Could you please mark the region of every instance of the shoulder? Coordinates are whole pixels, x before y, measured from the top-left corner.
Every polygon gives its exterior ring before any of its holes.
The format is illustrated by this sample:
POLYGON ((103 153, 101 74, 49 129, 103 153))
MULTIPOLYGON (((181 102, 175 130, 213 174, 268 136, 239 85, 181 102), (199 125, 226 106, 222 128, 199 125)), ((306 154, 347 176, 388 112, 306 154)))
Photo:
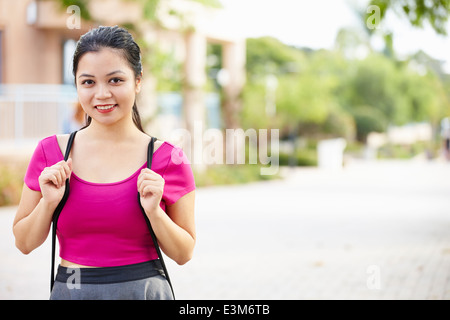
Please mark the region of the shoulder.
POLYGON ((33 153, 29 162, 27 170, 24 178, 25 182, 29 188, 35 191, 39 191, 40 189, 38 180, 39 176, 44 168, 53 164, 63 159, 58 143, 56 134, 42 139, 39 141, 34 152, 33 153))
POLYGON ((41 139, 39 142, 39 144, 41 144, 45 146, 55 144, 53 143, 57 142, 57 135, 52 135, 41 139))
POLYGON ((167 143, 168 142, 164 141, 158 139, 158 141, 157 139, 154 143, 154 151, 158 150, 163 144, 167 143))
POLYGON ((186 158, 186 154, 184 152, 182 148, 168 141, 164 141, 158 140, 155 143, 155 153, 159 148, 159 155, 172 161, 168 161, 171 162, 175 162, 173 163, 178 164, 181 162, 178 160, 183 159, 184 164, 189 162, 184 158, 186 158))
POLYGON ((58 145, 59 151, 62 153, 60 154, 65 154, 66 147, 70 136, 70 134, 60 134, 55 136, 56 144, 58 145))
POLYGON ((53 135, 44 138, 39 141, 36 150, 36 152, 40 152, 44 154, 46 158, 52 158, 56 156, 57 157, 59 153, 59 148, 57 135, 53 135))
POLYGON ((69 139, 70 134, 57 134, 59 135, 55 135, 57 142, 60 147, 66 145, 69 139))
MULTIPOLYGON (((159 154, 164 155, 170 155, 174 149, 175 150, 180 149, 180 148, 168 141, 159 139, 155 137, 156 139, 154 143, 154 153, 156 153, 158 151, 159 154)), ((149 140, 148 140, 150 143, 151 136, 149 136, 149 140)))
POLYGON ((169 206, 174 203, 184 195, 194 190, 195 188, 195 182, 193 172, 191 168, 189 159, 181 148, 167 141, 161 141, 160 147, 157 154, 155 166, 155 172, 160 170, 161 174, 165 181, 163 198, 169 206))

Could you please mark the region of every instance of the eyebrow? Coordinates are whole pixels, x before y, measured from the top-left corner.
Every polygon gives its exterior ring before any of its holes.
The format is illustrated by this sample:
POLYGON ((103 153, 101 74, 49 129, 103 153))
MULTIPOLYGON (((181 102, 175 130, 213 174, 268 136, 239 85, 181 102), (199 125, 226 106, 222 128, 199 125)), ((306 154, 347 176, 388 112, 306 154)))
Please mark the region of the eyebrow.
MULTIPOLYGON (((121 70, 116 70, 114 71, 113 71, 107 74, 106 76, 109 76, 119 73, 125 74, 126 73, 121 70)), ((88 74, 84 73, 82 74, 77 78, 86 77, 93 77, 95 76, 88 74)))

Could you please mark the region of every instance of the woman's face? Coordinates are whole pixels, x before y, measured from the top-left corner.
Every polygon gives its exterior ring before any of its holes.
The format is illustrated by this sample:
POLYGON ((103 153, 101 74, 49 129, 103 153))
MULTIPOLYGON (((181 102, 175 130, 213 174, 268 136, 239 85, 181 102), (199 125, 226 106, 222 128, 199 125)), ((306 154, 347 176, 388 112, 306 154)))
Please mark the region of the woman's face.
POLYGON ((104 125, 110 125, 115 124, 121 121, 132 121, 132 109, 136 95, 140 90, 140 76, 137 80, 133 71, 119 50, 108 48, 103 48, 97 52, 89 52, 85 54, 80 58, 77 71, 75 75, 76 79, 78 98, 85 112, 95 121, 104 125))

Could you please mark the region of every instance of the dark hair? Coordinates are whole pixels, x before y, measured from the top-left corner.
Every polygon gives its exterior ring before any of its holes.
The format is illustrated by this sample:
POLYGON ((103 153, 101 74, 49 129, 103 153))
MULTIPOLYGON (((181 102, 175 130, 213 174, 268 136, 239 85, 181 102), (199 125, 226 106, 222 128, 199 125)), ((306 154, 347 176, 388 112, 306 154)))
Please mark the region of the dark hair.
MULTIPOLYGON (((134 40, 132 36, 126 29, 115 26, 100 26, 82 35, 77 43, 73 58, 73 74, 75 78, 80 58, 86 53, 91 52, 97 52, 104 48, 110 48, 120 50, 131 68, 134 72, 136 78, 141 77, 142 67, 140 49, 138 45, 134 40)), ((132 109, 133 113, 132 116, 134 124, 143 132, 141 121, 137 106, 135 101, 132 109)), ((91 123, 91 118, 87 116, 85 128, 91 123)))

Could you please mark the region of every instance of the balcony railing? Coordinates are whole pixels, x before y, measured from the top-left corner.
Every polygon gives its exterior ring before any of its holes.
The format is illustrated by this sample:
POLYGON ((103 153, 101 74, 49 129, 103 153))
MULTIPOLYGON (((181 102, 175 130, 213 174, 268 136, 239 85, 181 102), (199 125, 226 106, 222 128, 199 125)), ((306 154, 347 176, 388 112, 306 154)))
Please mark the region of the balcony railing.
MULTIPOLYGON (((68 133, 68 126, 71 120, 77 98, 76 88, 72 85, 53 85, 31 84, 20 85, 0 84, 0 149, 16 150, 16 147, 32 147, 41 139, 54 134, 68 133)), ((158 93, 158 121, 163 123, 168 135, 171 130, 183 127, 182 111, 183 99, 180 93, 158 93)), ((216 93, 206 93, 205 98, 205 128, 221 128, 220 107, 220 96, 216 93)))
POLYGON ((64 125, 69 119, 72 113, 73 107, 77 100, 76 91, 72 85, 55 85, 28 84, 24 85, 0 85, 0 143, 5 144, 11 143, 15 145, 20 145, 29 142, 34 142, 44 137, 54 134, 64 132, 64 125))

